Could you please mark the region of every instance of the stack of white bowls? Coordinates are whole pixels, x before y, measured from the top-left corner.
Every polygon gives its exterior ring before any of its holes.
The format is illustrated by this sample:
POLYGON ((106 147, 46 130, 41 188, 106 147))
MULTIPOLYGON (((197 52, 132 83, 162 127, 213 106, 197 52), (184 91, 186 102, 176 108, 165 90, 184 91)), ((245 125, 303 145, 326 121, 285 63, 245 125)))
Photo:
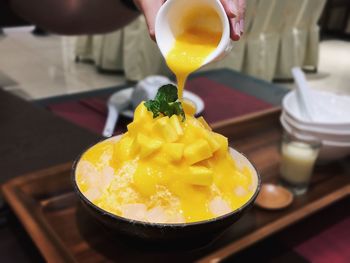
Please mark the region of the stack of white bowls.
POLYGON ((319 139, 322 143, 322 147, 320 153, 319 160, 324 161, 329 161, 343 158, 350 154, 350 97, 346 96, 341 96, 328 92, 312 91, 312 101, 315 112, 312 121, 301 112, 299 105, 296 91, 292 91, 283 98, 283 109, 280 121, 285 130, 296 137, 302 139, 306 139, 311 137, 319 139))

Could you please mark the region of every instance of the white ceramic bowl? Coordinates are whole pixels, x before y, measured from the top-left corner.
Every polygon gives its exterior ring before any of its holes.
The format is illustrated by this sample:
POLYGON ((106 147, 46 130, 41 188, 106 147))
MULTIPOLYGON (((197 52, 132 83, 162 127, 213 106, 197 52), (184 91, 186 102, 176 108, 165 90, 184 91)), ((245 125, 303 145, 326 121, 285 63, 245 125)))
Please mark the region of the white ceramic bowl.
POLYGON ((281 117, 281 121, 283 120, 284 121, 297 132, 304 134, 307 136, 310 136, 318 138, 324 140, 334 141, 341 142, 350 143, 350 131, 334 129, 317 128, 300 124, 291 118, 283 111, 281 117))
POLYGON ((176 36, 182 33, 181 20, 187 14, 186 10, 199 9, 203 6, 210 6, 216 11, 220 18, 222 27, 222 36, 218 46, 206 59, 202 66, 211 62, 219 60, 225 56, 231 50, 230 29, 229 21, 224 9, 219 0, 167 0, 162 6, 158 12, 155 25, 155 35, 158 46, 163 56, 165 57, 173 46, 176 36))
POLYGON ((303 129, 307 129, 312 131, 316 131, 329 133, 332 130, 333 131, 347 134, 350 133, 350 97, 346 96, 341 96, 333 94, 328 92, 312 91, 313 100, 315 103, 315 107, 317 115, 315 121, 311 122, 305 119, 300 112, 297 100, 297 96, 295 91, 290 91, 284 98, 282 103, 286 116, 297 124, 303 126, 303 129), (332 110, 332 114, 330 114, 330 110, 332 110))
POLYGON ((280 120, 282 125, 285 130, 286 131, 291 134, 298 138, 307 140, 310 136, 318 138, 322 143, 322 146, 319 154, 319 158, 318 159, 322 162, 332 161, 335 160, 343 158, 350 154, 350 142, 346 142, 330 140, 320 138, 311 133, 312 134, 305 133, 305 131, 301 131, 296 129, 293 127, 281 116, 280 120))

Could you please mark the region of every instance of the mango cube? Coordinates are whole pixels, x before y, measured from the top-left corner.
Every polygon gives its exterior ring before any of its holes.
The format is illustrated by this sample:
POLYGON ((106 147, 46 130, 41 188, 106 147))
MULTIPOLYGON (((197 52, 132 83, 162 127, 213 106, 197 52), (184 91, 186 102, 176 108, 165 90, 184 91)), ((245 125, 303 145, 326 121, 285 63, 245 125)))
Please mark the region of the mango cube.
POLYGON ((127 126, 128 133, 130 133, 132 135, 136 135, 140 129, 140 124, 142 124, 138 121, 134 121, 130 123, 127 126))
POLYGON ((133 139, 133 140, 130 147, 130 156, 131 156, 135 157, 139 151, 140 149, 138 148, 140 148, 139 144, 138 144, 136 139, 133 139))
POLYGON ((209 158, 213 155, 210 147, 207 141, 203 139, 198 139, 196 142, 189 145, 185 148, 184 152, 184 156, 187 161, 191 164, 197 163, 198 162, 209 158))
POLYGON ((221 146, 219 142, 215 138, 215 137, 212 132, 209 131, 205 133, 205 137, 208 142, 210 147, 213 152, 217 151, 220 147, 221 146))
POLYGON ((107 142, 109 141, 104 141, 99 143, 94 146, 93 151, 91 148, 86 151, 83 155, 83 159, 88 161, 91 162, 103 162, 102 157, 103 156, 110 156, 113 154, 114 150, 114 146, 110 143, 107 142))
POLYGON ((196 195, 196 193, 193 188, 191 184, 186 183, 183 181, 174 181, 173 183, 169 185, 170 190, 176 195, 182 198, 187 199, 185 198, 190 198, 196 195))
POLYGON ((141 194, 146 196, 150 196, 156 193, 156 186, 158 181, 157 178, 153 172, 149 169, 148 169, 141 165, 138 168, 135 172, 133 176, 133 183, 135 187, 141 194))
POLYGON ((180 136, 184 134, 181 124, 177 115, 172 115, 170 118, 170 122, 173 127, 178 135, 180 136))
POLYGON ((170 160, 175 161, 179 161, 182 159, 185 146, 184 144, 180 143, 167 143, 166 145, 165 143, 163 150, 169 158, 170 160))
POLYGON ((196 119, 201 123, 203 127, 210 131, 212 131, 212 129, 202 116, 201 116, 198 118, 196 119))
POLYGON ((163 117, 159 119, 155 122, 154 129, 155 132, 159 132, 164 139, 168 142, 175 142, 179 137, 180 136, 176 133, 175 128, 171 125, 170 118, 168 117, 163 117))
POLYGON ((204 186, 208 186, 212 184, 213 180, 213 171, 203 166, 193 166, 189 167, 189 172, 187 176, 185 178, 186 182, 187 182, 194 185, 204 186))
POLYGON ((143 134, 138 134, 137 139, 137 143, 140 147, 140 157, 143 158, 147 157, 148 156, 157 150, 162 146, 163 142, 159 140, 155 139, 153 139, 143 134))
MULTIPOLYGON (((196 132, 195 126, 187 124, 187 125, 184 126, 184 135, 182 136, 181 137, 179 141, 185 143, 187 145, 192 142, 197 140, 199 137, 197 133, 196 132)), ((186 122, 188 122, 189 121, 187 117, 186 122)))
POLYGON ((114 145, 113 160, 115 160, 119 163, 126 161, 131 157, 132 151, 132 146, 134 139, 128 136, 124 136, 119 142, 114 145))
MULTIPOLYGON (((194 124, 187 126, 188 131, 190 134, 194 134, 196 137, 197 138, 202 138, 206 140, 209 144, 210 147, 212 151, 213 152, 217 151, 220 147, 220 145, 213 135, 213 133, 205 129, 204 130, 202 126, 197 126, 194 124)), ((196 120, 198 123, 200 122, 196 120)))
POLYGON ((226 154, 228 150, 228 139, 224 136, 220 134, 213 132, 212 135, 219 144, 220 146, 218 151, 216 152, 219 154, 226 154))
POLYGON ((196 106, 192 101, 184 99, 182 102, 182 106, 185 113, 192 116, 196 113, 196 106))
POLYGON ((144 102, 141 102, 137 107, 135 110, 134 115, 134 120, 140 120, 144 122, 147 121, 152 121, 152 113, 149 111, 147 109, 144 105, 144 102))

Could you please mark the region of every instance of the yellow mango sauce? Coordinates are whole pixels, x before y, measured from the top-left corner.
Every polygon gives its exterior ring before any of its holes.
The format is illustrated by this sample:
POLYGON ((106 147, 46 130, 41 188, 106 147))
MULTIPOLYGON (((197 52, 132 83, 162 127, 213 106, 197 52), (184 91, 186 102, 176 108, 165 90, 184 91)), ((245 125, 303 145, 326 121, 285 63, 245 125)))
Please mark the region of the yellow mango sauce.
POLYGON ((200 9, 190 10, 184 17, 181 24, 182 31, 176 38, 173 47, 167 55, 166 60, 168 66, 175 75, 177 79, 179 98, 182 98, 183 91, 187 77, 202 66, 206 58, 215 50, 219 43, 222 35, 220 16, 211 8, 207 7, 201 7, 200 9))
POLYGON ((160 116, 154 119, 142 102, 136 109, 134 119, 128 126, 128 131, 119 138, 111 138, 92 147, 83 155, 77 166, 76 175, 78 185, 83 194, 91 201, 101 208, 111 213, 136 220, 160 223, 179 223, 200 221, 213 218, 230 212, 240 207, 250 199, 255 190, 254 182, 251 171, 247 167, 239 169, 229 153, 227 138, 212 131, 203 118, 196 118, 191 114, 186 114, 186 120, 182 122, 181 117, 174 115, 172 117, 160 116))

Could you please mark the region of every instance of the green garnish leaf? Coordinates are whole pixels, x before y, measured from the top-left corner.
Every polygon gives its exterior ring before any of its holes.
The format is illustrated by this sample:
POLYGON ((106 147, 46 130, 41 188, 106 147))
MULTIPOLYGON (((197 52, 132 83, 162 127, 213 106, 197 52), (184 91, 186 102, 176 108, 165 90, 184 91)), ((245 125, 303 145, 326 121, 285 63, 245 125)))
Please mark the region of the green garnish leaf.
POLYGON ((154 100, 150 100, 144 103, 144 104, 148 111, 151 111, 153 114, 153 118, 155 118, 159 116, 160 112, 160 103, 157 101, 154 100))
POLYGON ((175 86, 171 84, 166 84, 168 85, 164 85, 158 89, 158 91, 155 97, 155 100, 160 102, 162 101, 170 103, 171 102, 175 102, 178 98, 178 92, 176 86, 175 86))
POLYGON ((177 91, 177 87, 171 84, 167 84, 159 88, 159 89, 154 100, 150 100, 144 103, 147 110, 153 113, 153 118, 160 116, 160 114, 170 117, 173 115, 177 115, 182 117, 182 121, 186 120, 185 119, 185 114, 183 110, 181 102, 178 99, 177 91))
POLYGON ((182 121, 186 120, 185 119, 185 113, 182 106, 181 102, 177 101, 176 103, 175 101, 173 106, 175 111, 175 114, 182 117, 182 121))

